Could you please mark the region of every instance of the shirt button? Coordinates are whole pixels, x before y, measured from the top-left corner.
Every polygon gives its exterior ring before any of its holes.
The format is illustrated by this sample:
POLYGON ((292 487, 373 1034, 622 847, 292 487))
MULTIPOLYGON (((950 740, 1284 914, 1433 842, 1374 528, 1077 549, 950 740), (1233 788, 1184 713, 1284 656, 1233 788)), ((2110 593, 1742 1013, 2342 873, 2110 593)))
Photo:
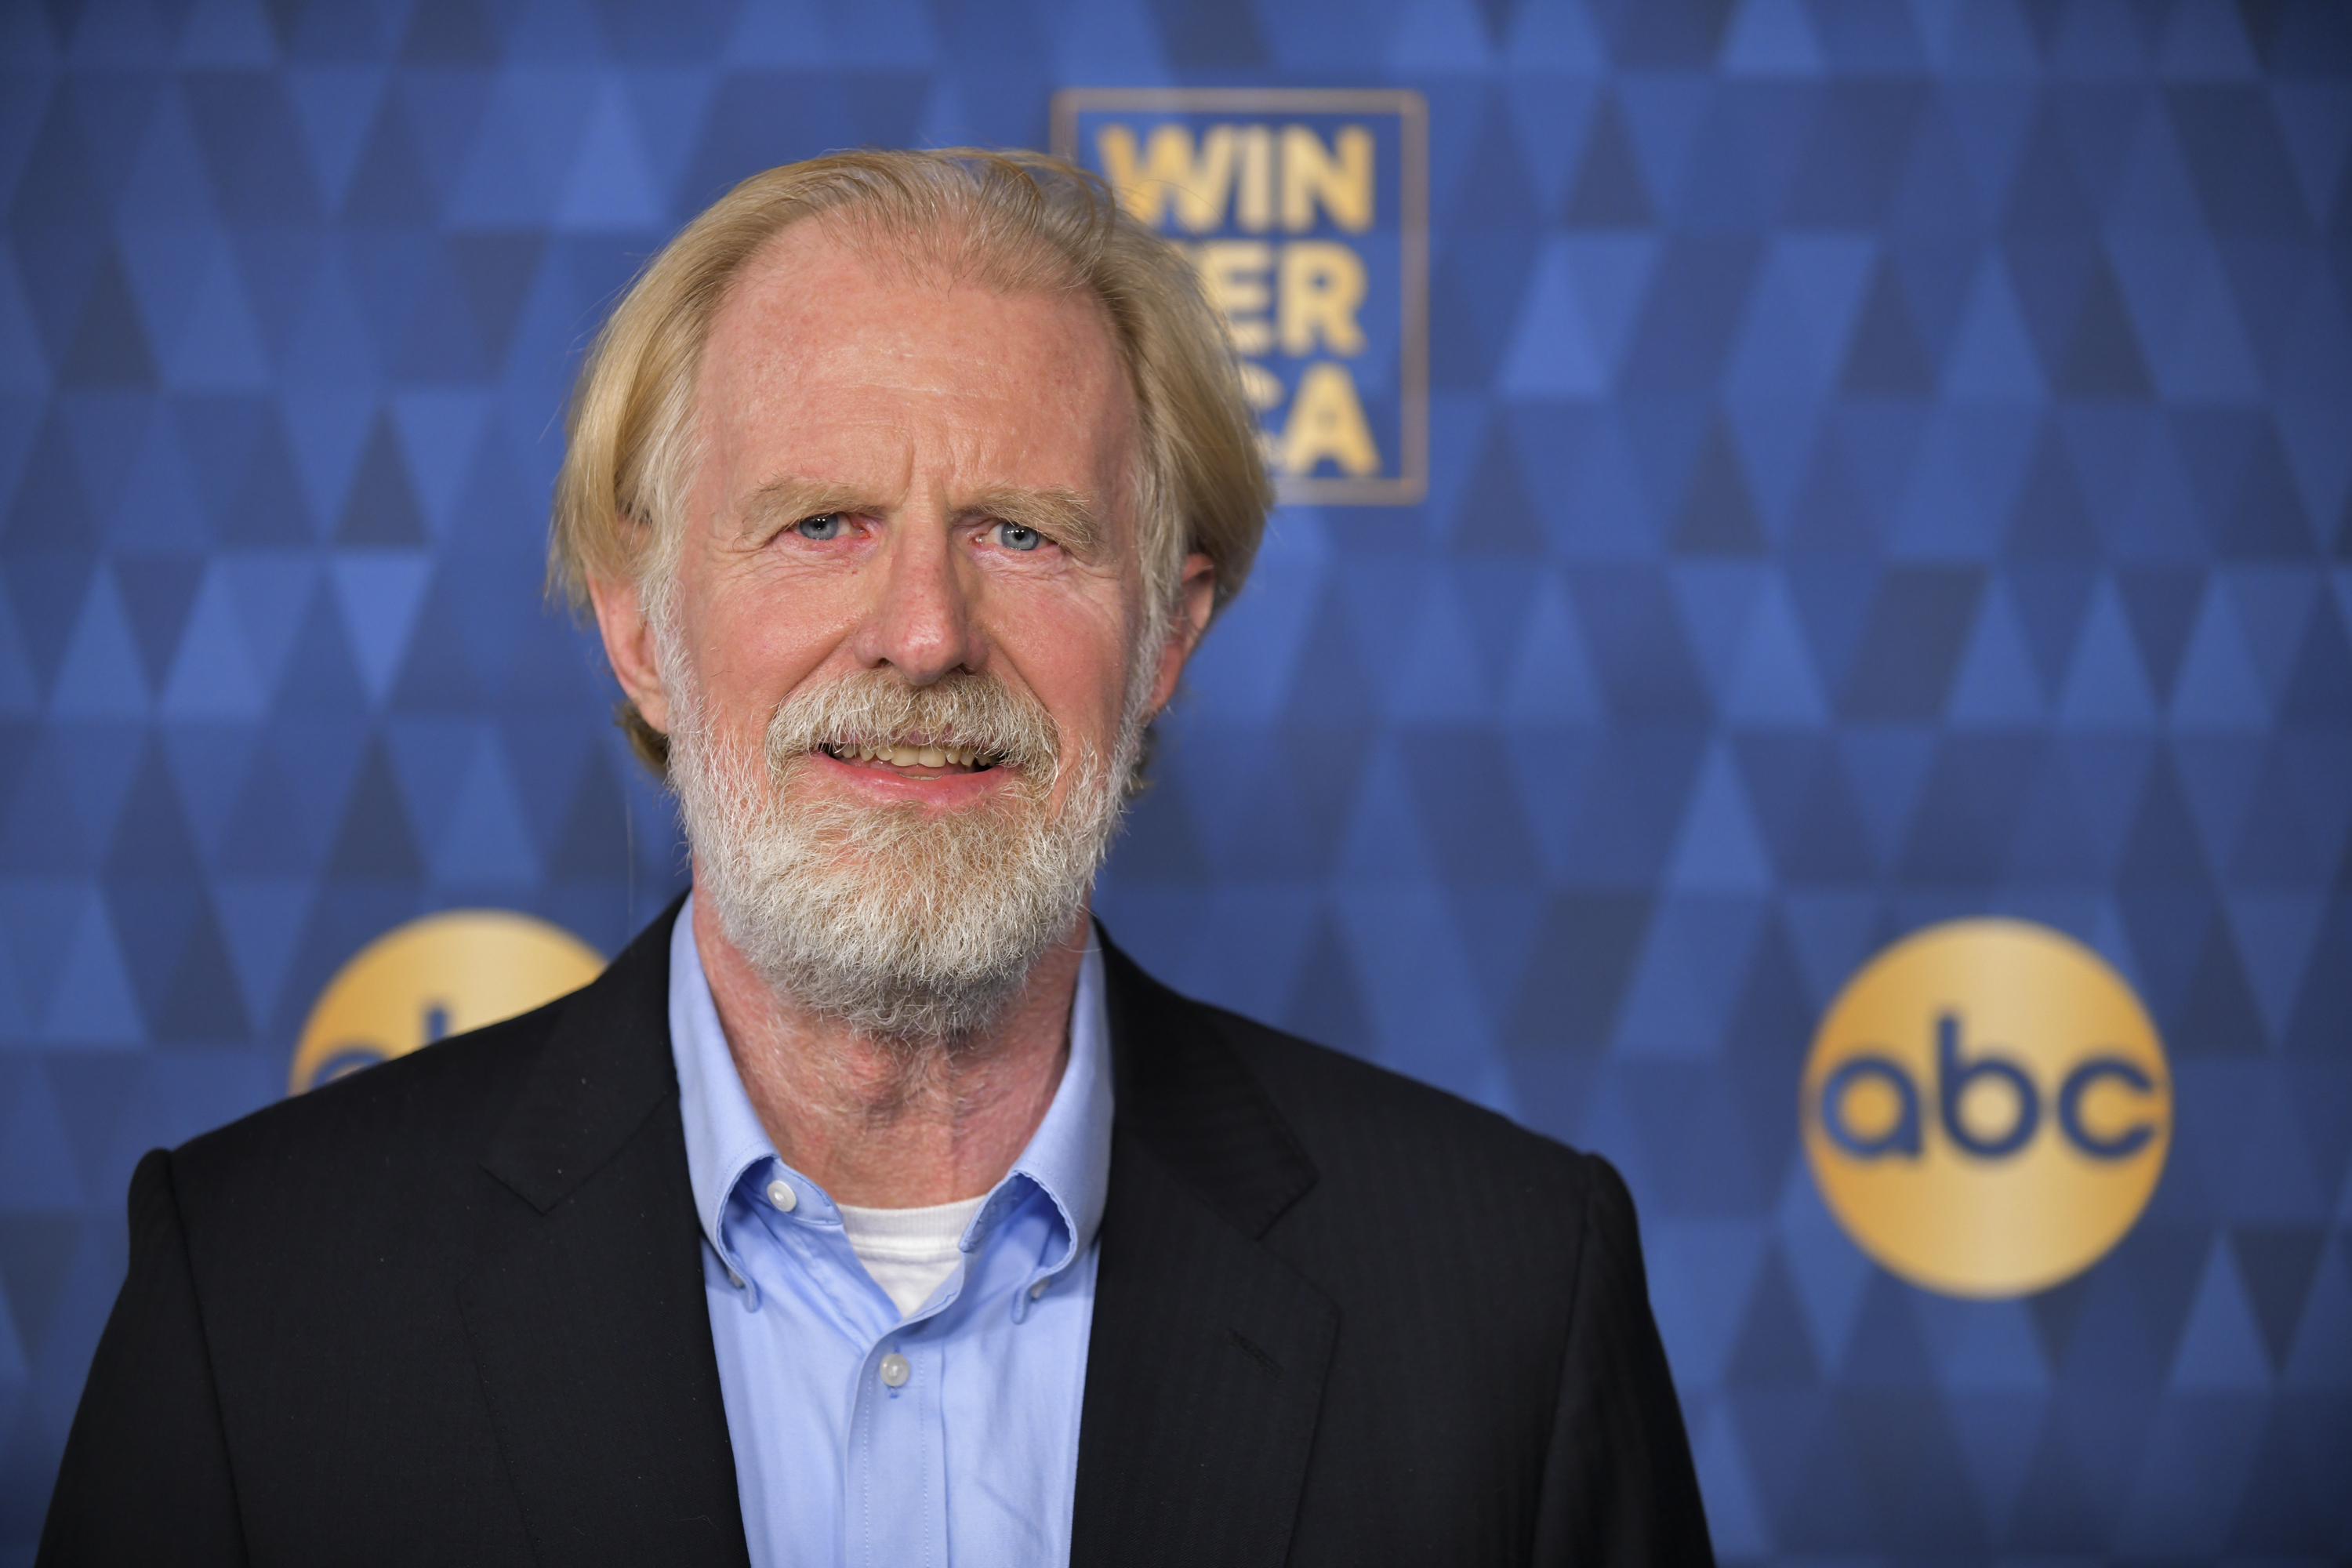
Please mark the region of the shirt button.
POLYGON ((1040 1300, 1049 1288, 1050 1279, 1039 1279, 1029 1288, 1028 1295, 1033 1301, 1040 1300))
POLYGON ((729 1281, 731 1286, 740 1289, 743 1288, 744 1282, 740 1274, 730 1267, 728 1271, 729 1281))
POLYGON ((796 1207, 797 1196, 793 1188, 784 1181, 780 1179, 772 1181, 765 1191, 769 1200, 777 1210, 789 1213, 796 1207))
POLYGON ((879 1376, 885 1385, 895 1390, 907 1384, 911 1373, 910 1363, 902 1355, 894 1352, 885 1355, 879 1364, 879 1376))

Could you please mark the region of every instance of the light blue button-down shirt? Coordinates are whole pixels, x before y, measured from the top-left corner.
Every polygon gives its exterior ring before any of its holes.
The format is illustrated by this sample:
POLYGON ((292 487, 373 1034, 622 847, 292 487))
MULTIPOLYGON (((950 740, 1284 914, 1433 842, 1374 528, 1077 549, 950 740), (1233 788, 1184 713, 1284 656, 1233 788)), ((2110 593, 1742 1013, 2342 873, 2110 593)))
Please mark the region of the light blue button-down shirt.
POLYGON ((923 1305, 905 1319, 852 1252, 832 1197, 779 1159, 741 1086, 699 962, 689 900, 672 935, 669 1018, 693 1195, 705 1238, 706 1293, 751 1558, 757 1568, 854 1564, 873 1568, 1067 1562, 1083 1390, 1097 1254, 1094 1242, 1107 1192, 1112 1109, 1100 952, 1090 942, 1076 985, 1064 1077, 1039 1130, 963 1232, 959 1266, 923 1305), (770 1198, 777 1181, 790 1187, 788 1211, 770 1198))

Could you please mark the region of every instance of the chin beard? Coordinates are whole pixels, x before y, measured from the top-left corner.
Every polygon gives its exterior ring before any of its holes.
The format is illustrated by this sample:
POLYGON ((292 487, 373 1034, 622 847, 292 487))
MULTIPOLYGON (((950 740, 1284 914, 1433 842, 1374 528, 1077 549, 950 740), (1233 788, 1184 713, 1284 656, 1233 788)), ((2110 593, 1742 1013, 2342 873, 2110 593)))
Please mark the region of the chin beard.
POLYGON ((788 698, 771 718, 759 755, 715 731, 682 659, 671 664, 670 777, 696 860, 696 896, 709 904, 729 941, 769 987, 874 1041, 922 1055, 974 1042, 1003 1013, 1048 948, 1070 936, 1115 831, 1140 755, 1148 686, 1133 679, 1112 756, 1084 747, 1065 761, 1060 735, 1042 704, 989 677, 957 672, 919 689, 881 671, 863 672, 788 698), (966 748, 1014 774, 992 801, 959 811, 807 798, 806 777, 821 749, 890 742, 910 735, 941 747, 966 748), (1058 810, 1050 801, 1055 778, 1066 770, 1070 783, 1058 810))

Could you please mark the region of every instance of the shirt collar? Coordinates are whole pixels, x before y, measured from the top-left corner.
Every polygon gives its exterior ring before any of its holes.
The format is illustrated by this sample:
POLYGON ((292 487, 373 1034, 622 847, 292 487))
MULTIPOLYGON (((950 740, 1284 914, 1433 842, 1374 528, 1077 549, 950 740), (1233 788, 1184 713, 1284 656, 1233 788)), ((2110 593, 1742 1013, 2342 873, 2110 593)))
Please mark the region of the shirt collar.
MULTIPOLYGON (((1024 1177, 1047 1195, 1059 1213, 1069 1239, 1066 1250, 1045 1268, 1056 1273, 1091 1245, 1106 1204, 1111 1141, 1112 1102, 1103 962, 1098 940, 1090 922, 1069 1020, 1069 1058, 1047 1113, 1008 1173, 974 1216, 963 1240, 967 1250, 978 1247, 995 1220, 1021 1200, 1014 1177, 1024 1177)), ((668 1020, 680 1097, 690 1185, 703 1234, 719 1258, 733 1266, 721 1229, 729 1197, 747 1171, 778 1156, 743 1088, 719 1022, 693 933, 693 901, 690 893, 676 919, 671 938, 668 1020)))
POLYGON ((965 1241, 967 1249, 976 1247, 998 1212, 1019 1200, 1012 1178, 1024 1175, 1045 1192, 1060 1212, 1070 1243, 1062 1256, 1046 1263, 1046 1273, 1058 1272, 1085 1251, 1094 1239, 1107 1200, 1113 1114, 1103 958, 1096 931, 1089 921, 1069 1023, 1069 1054, 1060 1083, 1044 1118, 1005 1179, 975 1217, 965 1241))

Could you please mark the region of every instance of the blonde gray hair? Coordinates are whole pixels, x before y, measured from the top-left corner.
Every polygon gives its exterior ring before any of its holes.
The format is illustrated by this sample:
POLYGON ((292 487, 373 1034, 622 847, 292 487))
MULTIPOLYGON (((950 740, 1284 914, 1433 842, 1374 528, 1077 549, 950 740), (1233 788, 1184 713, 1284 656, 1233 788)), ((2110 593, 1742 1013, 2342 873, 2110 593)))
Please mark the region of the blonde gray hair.
MULTIPOLYGON (((1132 499, 1150 626, 1161 626, 1175 605, 1183 560, 1197 551, 1214 563, 1218 609, 1245 581, 1273 499, 1255 431, 1221 323, 1182 254, 1125 211, 1098 178, 1064 161, 1033 153, 951 150, 843 152, 770 170, 743 181, 692 221, 642 271, 591 345, 567 412, 567 448, 554 490, 548 586, 585 614, 592 578, 636 582, 656 618, 664 612, 684 530, 683 500, 694 466, 695 386, 707 334, 735 276, 776 236, 803 219, 822 217, 871 258, 1010 291, 1082 290, 1100 305, 1111 324, 1139 410, 1140 460, 1132 499)), ((668 741, 625 702, 619 717, 642 759, 666 772, 668 741)))

